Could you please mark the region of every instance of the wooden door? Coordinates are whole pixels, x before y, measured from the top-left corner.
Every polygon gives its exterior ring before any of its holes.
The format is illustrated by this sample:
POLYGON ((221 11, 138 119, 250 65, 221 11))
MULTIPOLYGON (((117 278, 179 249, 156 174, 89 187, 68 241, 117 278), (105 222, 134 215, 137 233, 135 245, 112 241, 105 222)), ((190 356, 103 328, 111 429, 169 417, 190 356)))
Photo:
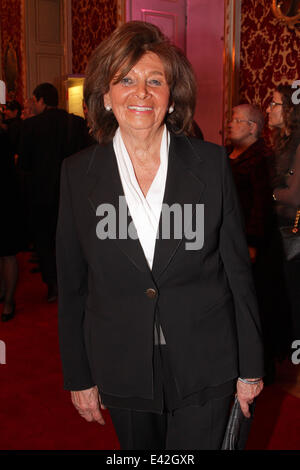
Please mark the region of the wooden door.
POLYGON ((64 0, 26 0, 25 4, 26 44, 26 54, 27 96, 31 96, 34 89, 39 83, 45 82, 49 82, 55 85, 58 89, 60 97, 60 104, 64 104, 65 93, 63 79, 66 73, 65 60, 65 53, 64 49, 65 41, 64 14, 64 0))

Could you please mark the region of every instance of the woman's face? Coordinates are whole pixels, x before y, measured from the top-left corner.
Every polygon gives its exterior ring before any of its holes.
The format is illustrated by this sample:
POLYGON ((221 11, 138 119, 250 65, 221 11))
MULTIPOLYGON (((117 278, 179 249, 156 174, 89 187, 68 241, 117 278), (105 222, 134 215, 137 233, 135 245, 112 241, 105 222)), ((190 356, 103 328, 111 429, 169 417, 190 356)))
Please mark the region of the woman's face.
POLYGON ((282 103, 283 103, 281 94, 277 91, 276 90, 273 94, 272 103, 268 106, 267 111, 269 118, 269 126, 271 127, 275 127, 284 128, 283 109, 282 103))
POLYGON ((121 81, 115 84, 111 81, 109 92, 104 97, 104 105, 111 107, 120 127, 121 131, 130 132, 145 130, 154 131, 159 129, 163 122, 168 109, 170 93, 166 78, 163 64, 159 56, 151 52, 144 54, 137 63, 121 81))

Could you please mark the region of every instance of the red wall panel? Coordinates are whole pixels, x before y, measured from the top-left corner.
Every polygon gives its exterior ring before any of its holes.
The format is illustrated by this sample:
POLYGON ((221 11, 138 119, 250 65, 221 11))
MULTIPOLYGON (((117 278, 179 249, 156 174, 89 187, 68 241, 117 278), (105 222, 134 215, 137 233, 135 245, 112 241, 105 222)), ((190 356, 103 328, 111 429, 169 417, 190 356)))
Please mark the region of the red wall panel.
POLYGON ((22 0, 0 0, 0 7, 1 37, 1 53, 2 63, 3 79, 6 80, 5 74, 10 74, 10 76, 14 76, 15 70, 11 68, 9 72, 6 68, 6 63, 7 51, 10 50, 10 58, 9 62, 11 65, 11 59, 15 53, 17 61, 16 68, 16 78, 14 81, 14 90, 10 91, 8 95, 9 99, 13 98, 18 100, 21 104, 23 101, 23 72, 22 67, 23 67, 21 50, 22 46, 22 13, 21 15, 22 0))

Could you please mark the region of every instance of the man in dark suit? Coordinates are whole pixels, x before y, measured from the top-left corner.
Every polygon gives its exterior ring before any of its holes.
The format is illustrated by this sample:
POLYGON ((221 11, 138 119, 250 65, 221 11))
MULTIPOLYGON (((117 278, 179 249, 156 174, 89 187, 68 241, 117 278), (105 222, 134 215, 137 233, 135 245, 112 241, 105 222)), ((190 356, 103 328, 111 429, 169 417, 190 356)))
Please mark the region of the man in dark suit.
POLYGON ((33 93, 34 116, 23 121, 20 149, 19 166, 22 170, 32 173, 32 207, 34 238, 35 246, 39 260, 42 278, 48 287, 48 302, 56 300, 57 292, 55 249, 54 245, 58 206, 60 169, 63 159, 91 144, 91 140, 84 119, 78 116, 68 113, 62 109, 58 109, 58 91, 51 83, 42 83, 36 87, 33 93))

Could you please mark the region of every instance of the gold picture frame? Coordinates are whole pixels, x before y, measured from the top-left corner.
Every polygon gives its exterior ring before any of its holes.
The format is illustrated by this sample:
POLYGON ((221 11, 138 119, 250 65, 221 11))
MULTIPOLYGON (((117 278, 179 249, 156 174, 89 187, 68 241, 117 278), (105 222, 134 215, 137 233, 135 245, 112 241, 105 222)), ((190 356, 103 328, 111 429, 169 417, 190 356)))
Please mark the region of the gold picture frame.
POLYGON ((275 17, 280 21, 285 23, 289 26, 295 27, 300 25, 300 0, 272 0, 272 10, 275 17))

